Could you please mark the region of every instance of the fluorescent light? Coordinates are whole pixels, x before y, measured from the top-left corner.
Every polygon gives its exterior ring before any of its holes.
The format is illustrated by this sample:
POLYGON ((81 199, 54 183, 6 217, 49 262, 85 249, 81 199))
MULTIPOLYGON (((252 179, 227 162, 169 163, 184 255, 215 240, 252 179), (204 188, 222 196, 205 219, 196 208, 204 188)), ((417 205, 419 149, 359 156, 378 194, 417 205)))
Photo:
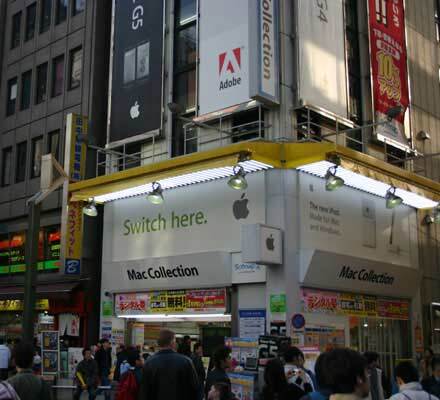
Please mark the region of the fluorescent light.
MULTIPOLYGON (((389 184, 352 172, 339 166, 337 170, 338 172, 338 176, 343 179, 346 186, 384 198, 390 186, 389 184)), ((418 209, 433 208, 437 205, 437 203, 427 198, 405 190, 400 189, 396 189, 395 194, 403 199, 404 204, 418 209)), ((328 169, 336 165, 327 161, 318 162, 304 165, 297 168, 298 170, 321 178, 325 178, 328 169)))
POLYGON ((440 303, 436 302, 432 302, 431 305, 436 306, 440 306, 440 303))
MULTIPOLYGON (((206 182, 234 176, 234 166, 229 166, 227 167, 222 167, 209 169, 168 178, 159 181, 162 189, 166 190, 198 183, 206 182)), ((103 203, 116 200, 140 195, 144 195, 153 191, 152 183, 147 184, 95 197, 95 201, 99 203, 103 203)), ((271 165, 256 161, 250 160, 248 161, 240 162, 239 165, 242 166, 245 173, 249 173, 267 170, 273 168, 271 165)))
POLYGON ((123 318, 131 318, 146 322, 159 321, 177 322, 184 321, 197 320, 201 321, 224 322, 231 322, 231 314, 140 314, 138 315, 118 315, 118 317, 123 318))

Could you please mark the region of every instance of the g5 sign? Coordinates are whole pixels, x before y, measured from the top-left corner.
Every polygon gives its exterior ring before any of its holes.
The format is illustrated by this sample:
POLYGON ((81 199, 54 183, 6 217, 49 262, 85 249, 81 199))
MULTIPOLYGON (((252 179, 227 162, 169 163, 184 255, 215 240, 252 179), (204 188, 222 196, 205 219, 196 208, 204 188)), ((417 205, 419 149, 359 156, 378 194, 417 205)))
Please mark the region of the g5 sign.
MULTIPOLYGON (((138 5, 136 6, 135 6, 132 12, 132 22, 131 27, 132 25, 132 30, 136 30, 139 28, 143 26, 143 22, 144 8, 142 5, 138 5)), ((139 1, 137 0, 132 0, 134 5, 139 1)))

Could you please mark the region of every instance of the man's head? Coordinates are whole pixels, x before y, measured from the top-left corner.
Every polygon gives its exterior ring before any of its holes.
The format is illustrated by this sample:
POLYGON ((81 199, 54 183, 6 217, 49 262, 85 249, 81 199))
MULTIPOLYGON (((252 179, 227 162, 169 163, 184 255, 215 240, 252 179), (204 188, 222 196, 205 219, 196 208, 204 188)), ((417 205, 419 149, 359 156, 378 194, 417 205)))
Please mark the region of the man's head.
POLYGON ((364 356, 367 362, 369 368, 378 368, 379 366, 379 354, 375 352, 371 351, 368 351, 364 353, 364 356))
POLYGON ((194 353, 201 357, 203 356, 203 350, 202 343, 200 342, 196 342, 194 345, 194 353))
POLYGON ((213 361, 215 368, 223 370, 225 370, 231 367, 231 350, 227 347, 226 346, 222 346, 215 351, 213 355, 213 361))
POLYGON ((326 373, 326 378, 328 386, 332 393, 339 394, 355 394, 359 397, 363 398, 369 395, 369 382, 366 369, 367 363, 364 357, 359 353, 350 349, 342 348, 344 349, 335 349, 327 353, 322 361, 322 368, 326 373))
POLYGON ((191 343, 191 339, 189 335, 185 335, 183 338, 183 342, 185 345, 189 345, 190 347, 191 343))
POLYGON ((116 353, 119 353, 125 350, 125 345, 123 344, 118 344, 117 348, 116 349, 116 353))
POLYGON ((298 368, 302 368, 304 364, 304 356, 301 350, 300 350, 296 347, 290 347, 285 351, 284 356, 284 358, 287 364, 291 364, 297 366, 298 368))
POLYGON ((405 384, 412 382, 419 382, 419 375, 417 370, 413 363, 409 361, 403 361, 398 364, 395 368, 395 376, 399 387, 405 384))
POLYGON ((15 361, 16 366, 21 369, 28 369, 32 367, 34 354, 35 354, 34 346, 30 343, 20 342, 15 347, 13 356, 15 361))
POLYGON ((166 329, 162 329, 159 334, 158 345, 160 348, 165 349, 170 349, 175 350, 176 347, 175 334, 172 330, 166 329))
POLYGON ((101 346, 104 350, 108 350, 111 346, 111 345, 108 339, 101 339, 100 344, 101 342, 101 346))
POLYGON ((315 366, 315 373, 317 382, 319 387, 321 391, 324 390, 330 390, 329 387, 329 383, 328 372, 326 371, 325 360, 327 353, 325 352, 321 353, 316 361, 315 366))
POLYGON ((82 352, 83 356, 84 359, 86 360, 90 360, 92 356, 92 353, 90 348, 84 348, 82 352))
POLYGON ((431 364, 434 378, 438 381, 440 381, 440 358, 438 357, 434 357, 431 364))

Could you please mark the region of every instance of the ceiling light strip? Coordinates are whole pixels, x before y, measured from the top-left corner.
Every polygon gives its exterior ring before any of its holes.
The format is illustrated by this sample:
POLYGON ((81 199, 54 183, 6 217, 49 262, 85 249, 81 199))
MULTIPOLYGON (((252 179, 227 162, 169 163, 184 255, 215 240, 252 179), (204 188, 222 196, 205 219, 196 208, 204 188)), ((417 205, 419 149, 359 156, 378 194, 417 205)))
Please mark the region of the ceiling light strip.
MULTIPOLYGON (((234 175, 233 166, 229 166, 227 167, 222 167, 209 169, 190 173, 178 176, 166 178, 159 181, 164 191, 167 190, 199 183, 207 182, 229 177, 234 175)), ((102 203, 146 194, 152 191, 152 183, 147 184, 95 197, 95 202, 102 203)), ((273 168, 271 165, 252 160, 239 163, 247 173, 257 172, 273 168)))
MULTIPOLYGON (((353 172, 344 168, 338 167, 337 171, 337 175, 345 181, 345 185, 380 197, 385 198, 387 190, 390 188, 390 185, 379 181, 353 172)), ((404 190, 398 188, 395 194, 403 199, 403 203, 414 208, 430 208, 435 207, 437 203, 427 198, 411 192, 404 190)), ((336 165, 327 161, 321 161, 315 163, 304 165, 297 168, 298 170, 321 178, 324 178, 328 169, 336 165)))

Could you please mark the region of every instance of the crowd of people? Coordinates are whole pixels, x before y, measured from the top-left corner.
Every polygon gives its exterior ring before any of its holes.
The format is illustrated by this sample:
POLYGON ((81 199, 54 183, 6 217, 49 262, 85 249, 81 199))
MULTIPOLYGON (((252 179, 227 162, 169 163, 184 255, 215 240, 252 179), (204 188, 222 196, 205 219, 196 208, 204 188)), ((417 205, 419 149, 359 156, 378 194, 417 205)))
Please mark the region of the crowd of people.
MULTIPOLYGON (((177 346, 175 333, 164 328, 159 334, 158 347, 153 354, 142 354, 139 348, 119 346, 114 365, 111 346, 107 339, 101 340, 98 345, 83 350, 83 360, 76 365, 74 399, 79 400, 85 391, 89 399, 93 400, 100 394, 107 400, 114 398, 118 400, 239 400, 234 397, 228 373, 231 369, 231 350, 224 346, 217 349, 212 356, 212 365, 207 374, 203 362, 203 346, 199 343, 192 344, 188 336, 177 346), (115 388, 116 392, 114 397, 110 394, 115 388)), ((440 400, 440 358, 435 357, 432 351, 427 350, 418 370, 410 360, 400 361, 395 368, 393 382, 387 378, 381 368, 379 354, 372 352, 361 354, 353 350, 344 348, 334 349, 320 354, 312 371, 305 367, 305 357, 301 350, 295 347, 287 347, 279 357, 268 360, 264 369, 264 383, 258 399, 265 400, 417 400, 440 400)), ((31 344, 18 342, 13 345, 4 343, 0 338, 0 400, 51 400, 51 386, 41 377, 38 365, 41 360, 40 350, 36 343, 31 344)))

